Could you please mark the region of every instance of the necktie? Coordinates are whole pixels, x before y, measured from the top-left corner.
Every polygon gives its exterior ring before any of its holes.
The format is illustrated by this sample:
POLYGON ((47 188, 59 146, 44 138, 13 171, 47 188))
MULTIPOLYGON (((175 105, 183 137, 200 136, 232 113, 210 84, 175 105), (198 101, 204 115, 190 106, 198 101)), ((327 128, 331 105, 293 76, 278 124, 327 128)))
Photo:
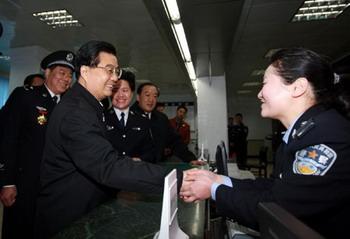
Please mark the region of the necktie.
POLYGON ((54 101, 57 105, 58 97, 56 95, 52 97, 53 103, 54 101))
POLYGON ((123 112, 121 112, 120 123, 121 127, 124 128, 125 126, 125 121, 124 116, 125 118, 125 113, 123 112))

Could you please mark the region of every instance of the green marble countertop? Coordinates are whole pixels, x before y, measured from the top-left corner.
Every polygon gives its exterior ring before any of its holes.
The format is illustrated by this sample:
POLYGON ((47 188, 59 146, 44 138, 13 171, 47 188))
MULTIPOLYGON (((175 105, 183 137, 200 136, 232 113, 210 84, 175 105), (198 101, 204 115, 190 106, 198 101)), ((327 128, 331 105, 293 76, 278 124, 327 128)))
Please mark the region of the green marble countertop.
MULTIPOLYGON (((162 206, 162 195, 149 195, 125 192, 118 193, 117 198, 103 204, 92 211, 55 236, 54 239, 76 239, 81 238, 88 239, 92 238, 97 239, 146 239, 153 238, 154 234, 160 229, 160 222, 162 206)), ((204 238, 205 216, 205 202, 187 204, 178 199, 178 219, 180 228, 191 238, 195 239, 204 238)), ((191 167, 186 164, 177 164, 176 166, 172 164, 168 164, 165 166, 171 168, 175 167, 183 170, 191 167)))

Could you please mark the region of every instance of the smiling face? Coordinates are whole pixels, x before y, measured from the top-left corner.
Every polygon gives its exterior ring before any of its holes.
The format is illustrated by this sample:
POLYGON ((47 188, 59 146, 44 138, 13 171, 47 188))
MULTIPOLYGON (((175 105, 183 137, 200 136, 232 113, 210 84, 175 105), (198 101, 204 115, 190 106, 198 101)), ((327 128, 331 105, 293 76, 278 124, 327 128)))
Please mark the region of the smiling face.
POLYGON ((114 94, 113 93, 112 103, 114 107, 119 109, 122 110, 127 109, 129 106, 133 96, 133 93, 128 82, 125 80, 122 79, 118 80, 114 94))
POLYGON ((68 67, 61 66, 57 65, 46 69, 45 72, 45 76, 46 78, 45 83, 50 90, 55 94, 61 94, 65 92, 70 86, 72 79, 72 71, 73 70, 68 67))
POLYGON ((277 73, 276 68, 271 65, 266 69, 264 76, 262 88, 258 94, 258 98, 260 99, 261 103, 261 116, 264 117, 276 119, 283 121, 287 114, 289 109, 291 108, 291 89, 292 85, 286 85, 282 77, 277 73))
POLYGON ((81 77, 85 83, 85 87, 96 99, 100 101, 105 98, 112 95, 115 86, 118 79, 115 73, 114 69, 118 67, 118 63, 117 59, 115 55, 104 52, 100 52, 98 56, 99 60, 99 64, 95 67, 91 66, 83 66, 81 69, 81 77))
POLYGON ((157 101, 158 95, 158 91, 156 87, 152 85, 147 85, 143 87, 142 92, 138 95, 137 96, 137 100, 141 109, 146 112, 150 112, 155 108, 157 101))

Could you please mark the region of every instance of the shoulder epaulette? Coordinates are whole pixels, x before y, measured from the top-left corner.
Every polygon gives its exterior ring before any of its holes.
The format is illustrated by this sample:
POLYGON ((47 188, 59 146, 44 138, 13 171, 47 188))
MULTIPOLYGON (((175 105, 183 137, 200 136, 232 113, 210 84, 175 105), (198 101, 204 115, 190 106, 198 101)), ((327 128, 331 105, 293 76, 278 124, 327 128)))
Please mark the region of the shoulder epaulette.
POLYGON ((29 90, 33 90, 35 88, 32 86, 25 85, 23 86, 24 90, 29 91, 29 90))
POLYGON ((309 120, 302 122, 300 127, 297 129, 296 130, 292 137, 295 138, 300 138, 313 128, 315 125, 314 121, 311 117, 309 120))

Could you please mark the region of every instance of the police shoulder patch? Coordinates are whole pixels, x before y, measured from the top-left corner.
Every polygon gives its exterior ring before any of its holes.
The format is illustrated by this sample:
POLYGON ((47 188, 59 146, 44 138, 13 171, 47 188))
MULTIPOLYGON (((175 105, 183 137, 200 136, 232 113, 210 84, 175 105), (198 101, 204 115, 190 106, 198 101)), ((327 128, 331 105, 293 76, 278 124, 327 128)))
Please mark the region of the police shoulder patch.
POLYGON ((337 157, 337 155, 335 151, 326 145, 322 144, 310 146, 296 152, 295 157, 293 164, 293 171, 295 174, 310 175, 321 176, 325 175, 327 171, 331 168, 335 161, 337 157))

